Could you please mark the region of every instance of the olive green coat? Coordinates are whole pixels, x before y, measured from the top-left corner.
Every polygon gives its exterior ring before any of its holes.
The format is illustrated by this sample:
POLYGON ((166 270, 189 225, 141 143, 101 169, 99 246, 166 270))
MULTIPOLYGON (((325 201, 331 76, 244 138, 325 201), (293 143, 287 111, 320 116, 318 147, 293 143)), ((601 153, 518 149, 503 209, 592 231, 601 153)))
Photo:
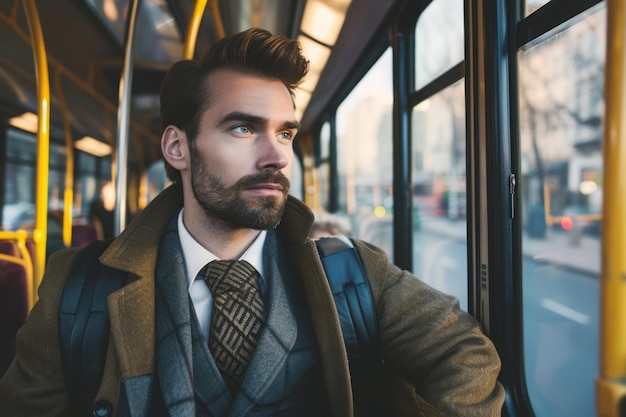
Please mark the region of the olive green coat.
MULTIPOLYGON (((414 382, 418 394, 446 416, 500 416, 505 393, 497 380, 500 369, 500 361, 492 342, 482 334, 478 322, 458 308, 456 300, 429 287, 409 273, 391 265, 382 250, 361 241, 354 241, 370 282, 376 306, 381 340, 386 363, 405 378, 414 382)), ((170 219, 182 205, 182 191, 175 185, 162 192, 109 247, 100 258, 104 265, 130 272, 131 282, 112 294, 108 301, 111 326, 111 334, 104 375, 97 399, 107 399, 116 407, 120 379, 155 373, 155 296, 154 279, 156 260, 161 237, 170 219)), ((18 333, 16 358, 0 382, 0 417, 19 416, 38 417, 67 415, 68 398, 61 366, 58 331, 59 301, 67 274, 79 252, 74 248, 52 255, 39 291, 39 300, 26 323, 18 333)), ((330 404, 334 417, 352 417, 353 409, 348 363, 336 309, 314 242, 307 237, 313 220, 312 212, 300 202, 290 197, 278 231, 303 281, 319 346, 330 404)), ((394 385, 396 395, 405 405, 398 405, 398 415, 420 415, 411 404, 416 400, 423 415, 434 415, 430 405, 421 400, 405 382, 394 385)))

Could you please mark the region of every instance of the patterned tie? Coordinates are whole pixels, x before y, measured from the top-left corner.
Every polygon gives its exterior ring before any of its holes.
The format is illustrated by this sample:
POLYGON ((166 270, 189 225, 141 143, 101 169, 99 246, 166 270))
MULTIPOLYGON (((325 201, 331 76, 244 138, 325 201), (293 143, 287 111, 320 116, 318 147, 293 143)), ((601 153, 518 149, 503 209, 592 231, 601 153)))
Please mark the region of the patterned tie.
POLYGON ((213 300, 213 306, 209 336, 209 346, 215 362, 231 392, 235 392, 239 387, 245 370, 255 349, 258 337, 265 318, 264 305, 261 297, 257 271, 247 261, 211 261, 198 273, 206 282, 212 294, 213 300))

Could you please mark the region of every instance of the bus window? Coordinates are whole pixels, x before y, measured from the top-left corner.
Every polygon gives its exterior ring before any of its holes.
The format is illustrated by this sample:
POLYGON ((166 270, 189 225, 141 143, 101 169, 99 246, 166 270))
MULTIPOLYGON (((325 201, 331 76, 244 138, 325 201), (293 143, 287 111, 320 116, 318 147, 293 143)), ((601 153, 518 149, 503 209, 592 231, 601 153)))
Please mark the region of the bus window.
POLYGON ((421 88, 460 62, 464 60, 464 41, 463 0, 433 0, 419 17, 415 32, 415 60, 416 64, 415 79, 416 90, 421 88))
POLYGON ((337 155, 339 191, 339 209, 351 219, 351 228, 353 236, 370 242, 384 249, 393 260, 393 203, 392 188, 393 144, 392 111, 393 103, 392 72, 392 50, 388 48, 340 106, 337 111, 337 155))
POLYGON ((167 177, 165 168, 163 160, 159 159, 151 164, 146 171, 145 175, 147 175, 147 192, 145 204, 149 203, 153 199, 164 189, 169 185, 169 180, 167 177))
POLYGON ((464 60, 464 39, 463 2, 459 0, 434 0, 421 14, 415 27, 415 74, 417 91, 426 86, 437 93, 420 101, 412 110, 412 152, 413 238, 413 272, 430 285, 446 293, 456 296, 464 310, 468 310, 467 279, 466 165, 465 112, 465 84, 460 75, 453 77, 440 77, 464 60))
POLYGON ((6 139, 6 162, 4 176, 5 180, 4 187, 4 201, 2 221, 2 228, 6 230, 15 230, 25 223, 34 221, 35 215, 35 173, 36 151, 36 139, 34 134, 13 128, 7 128, 6 139))
POLYGON ((296 155, 293 161, 291 173, 289 194, 301 200, 305 199, 304 198, 303 187, 303 171, 302 164, 300 158, 296 155))
POLYGON ((112 174, 111 167, 112 159, 111 155, 100 157, 81 151, 75 151, 77 177, 75 178, 74 191, 75 189, 74 200, 74 217, 84 217, 89 215, 92 202, 98 197, 100 186, 108 182, 112 181, 112 174))
POLYGON ((319 206, 323 207, 330 210, 334 210, 336 208, 330 206, 330 192, 331 194, 330 185, 330 163, 329 159, 330 155, 331 125, 327 120, 323 125, 320 131, 318 157, 319 163, 317 167, 319 194, 320 201, 319 202, 319 206))
POLYGON ((602 191, 602 154, 603 80, 605 59, 606 13, 605 4, 600 4, 524 47, 518 52, 519 94, 522 230, 522 262, 525 370, 530 400, 537 416, 564 417, 584 417, 594 415, 594 379, 598 375, 599 351, 599 313, 600 231, 602 191))
POLYGON ((446 293, 456 296, 460 301, 462 308, 467 311, 467 255, 466 186, 465 175, 466 167, 464 83, 462 80, 440 92, 416 106, 413 110, 412 120, 413 172, 413 209, 414 215, 413 230, 414 258, 413 256, 414 273, 430 285, 446 293))
MULTIPOLYGON (((35 218, 35 206, 36 154, 37 150, 36 137, 32 133, 12 128, 8 128, 7 133, 4 196, 3 216, 2 228, 9 230, 15 230, 21 227, 33 227, 35 218)), ((48 197, 48 209, 58 220, 58 215, 63 209, 63 196, 65 181, 65 173, 64 168, 66 157, 66 152, 64 147, 56 143, 50 143, 49 156, 48 197)))
POLYGON ((524 12, 525 10, 525 15, 527 16, 531 14, 549 2, 549 0, 526 0, 525 5, 524 12))

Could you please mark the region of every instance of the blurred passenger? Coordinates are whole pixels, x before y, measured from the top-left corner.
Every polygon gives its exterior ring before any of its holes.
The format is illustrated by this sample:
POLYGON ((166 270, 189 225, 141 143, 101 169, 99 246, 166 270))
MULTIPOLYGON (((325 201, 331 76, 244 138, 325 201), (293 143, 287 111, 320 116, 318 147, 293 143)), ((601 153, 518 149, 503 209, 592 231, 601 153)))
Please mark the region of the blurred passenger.
POLYGON ((101 187, 97 197, 94 200, 90 206, 90 220, 95 226, 101 238, 108 239, 114 236, 114 212, 116 200, 115 188, 113 182, 107 182, 101 187))
POLYGON ((350 236, 350 229, 348 221, 333 214, 322 212, 315 212, 315 218, 309 236, 312 239, 318 239, 322 237, 326 237, 338 235, 350 236))

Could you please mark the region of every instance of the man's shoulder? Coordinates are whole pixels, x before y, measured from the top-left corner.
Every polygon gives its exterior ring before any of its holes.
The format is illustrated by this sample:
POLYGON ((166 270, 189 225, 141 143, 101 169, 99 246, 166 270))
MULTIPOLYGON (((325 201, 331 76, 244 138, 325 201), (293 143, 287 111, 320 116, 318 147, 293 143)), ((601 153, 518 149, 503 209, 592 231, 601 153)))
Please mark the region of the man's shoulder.
POLYGON ((55 252, 51 254, 48 260, 46 268, 46 272, 54 268, 61 266, 65 266, 69 271, 69 267, 74 264, 81 251, 83 250, 83 247, 69 247, 71 248, 62 249, 55 252))
POLYGON ((385 251, 381 248, 373 244, 366 241, 354 238, 350 238, 362 259, 365 261, 369 261, 385 265, 389 264, 389 259, 385 251))

